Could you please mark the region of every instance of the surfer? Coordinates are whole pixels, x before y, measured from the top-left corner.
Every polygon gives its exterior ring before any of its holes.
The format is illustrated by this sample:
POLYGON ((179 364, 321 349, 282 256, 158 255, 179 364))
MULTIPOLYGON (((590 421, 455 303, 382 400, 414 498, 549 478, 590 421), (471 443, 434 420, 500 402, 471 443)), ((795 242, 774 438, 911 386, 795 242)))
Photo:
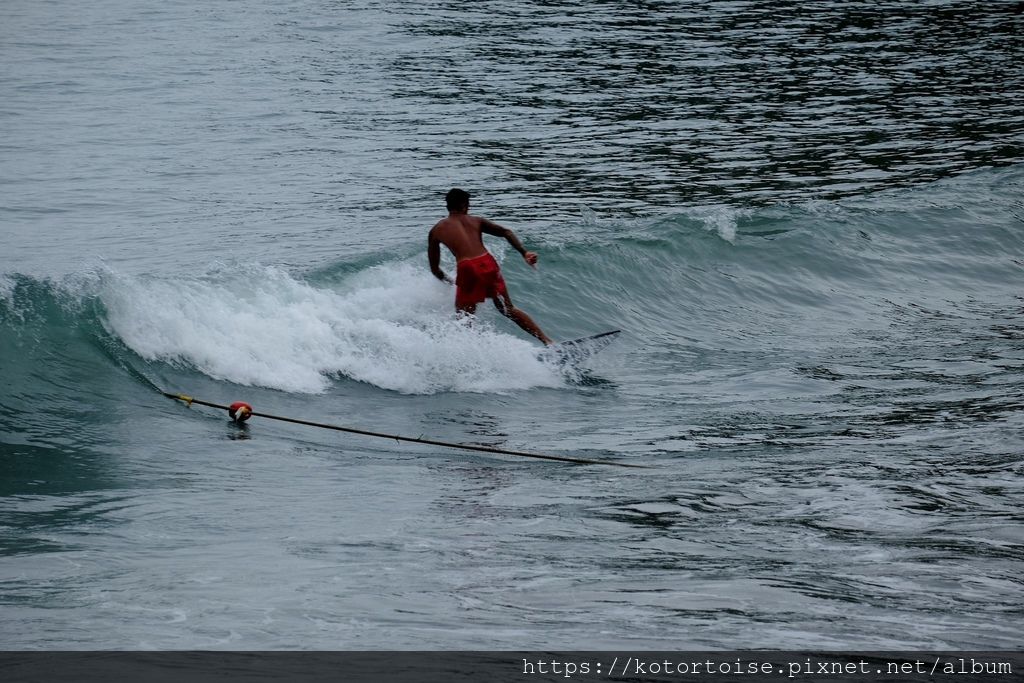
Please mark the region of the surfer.
POLYGON ((455 307, 460 314, 473 315, 478 304, 488 298, 492 299, 497 310, 546 345, 554 343, 526 313, 513 305, 498 264, 483 244, 483 233, 505 238, 531 267, 535 267, 538 259, 537 254, 526 250, 512 230, 503 227, 485 218, 469 215, 469 193, 455 187, 446 194, 446 203, 449 214, 431 229, 428 236, 428 258, 431 271, 440 281, 451 283, 450 278, 440 269, 440 245, 444 244, 456 258, 457 266, 455 307))

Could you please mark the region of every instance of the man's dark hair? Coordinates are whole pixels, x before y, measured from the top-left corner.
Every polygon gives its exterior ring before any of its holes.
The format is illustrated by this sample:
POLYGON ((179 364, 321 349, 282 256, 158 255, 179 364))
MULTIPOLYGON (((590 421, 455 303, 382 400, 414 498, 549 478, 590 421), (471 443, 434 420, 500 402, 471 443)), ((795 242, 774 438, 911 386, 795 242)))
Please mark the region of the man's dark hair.
POLYGON ((452 188, 446 195, 446 205, 448 210, 451 211, 462 209, 468 207, 470 196, 468 192, 458 188, 452 188))

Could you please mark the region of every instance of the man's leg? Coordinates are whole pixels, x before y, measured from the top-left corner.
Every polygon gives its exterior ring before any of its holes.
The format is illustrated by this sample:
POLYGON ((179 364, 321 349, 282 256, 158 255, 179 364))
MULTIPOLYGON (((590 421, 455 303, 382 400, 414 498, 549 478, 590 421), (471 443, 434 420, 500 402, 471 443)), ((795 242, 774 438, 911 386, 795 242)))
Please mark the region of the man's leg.
POLYGON ((524 330, 547 345, 554 343, 539 327, 528 314, 512 305, 511 299, 507 296, 495 296, 493 299, 495 305, 499 312, 509 318, 524 330))

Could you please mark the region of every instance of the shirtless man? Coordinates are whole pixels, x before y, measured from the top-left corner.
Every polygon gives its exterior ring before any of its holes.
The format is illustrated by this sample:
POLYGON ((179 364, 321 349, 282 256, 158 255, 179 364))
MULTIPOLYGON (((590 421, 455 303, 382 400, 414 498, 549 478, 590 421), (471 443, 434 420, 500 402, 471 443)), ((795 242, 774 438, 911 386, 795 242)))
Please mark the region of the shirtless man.
POLYGON ((484 218, 469 215, 469 193, 457 188, 447 192, 446 201, 449 214, 431 229, 428 236, 428 258, 431 271, 439 280, 452 282, 440 268, 440 245, 444 244, 456 257, 457 269, 455 306, 458 313, 474 314, 477 304, 490 297, 499 312, 518 324, 521 328, 546 344, 554 343, 525 312, 513 306, 498 264, 483 244, 482 233, 505 238, 522 256, 531 267, 535 267, 538 258, 536 253, 527 251, 512 231, 484 218))

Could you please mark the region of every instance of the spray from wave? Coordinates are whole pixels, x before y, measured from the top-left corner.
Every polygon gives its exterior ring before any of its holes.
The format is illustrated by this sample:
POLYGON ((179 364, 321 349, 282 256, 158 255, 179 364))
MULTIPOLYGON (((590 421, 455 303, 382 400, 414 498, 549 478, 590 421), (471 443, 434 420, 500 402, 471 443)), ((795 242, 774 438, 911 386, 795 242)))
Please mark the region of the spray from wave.
POLYGON ((564 377, 536 357, 537 344, 499 332, 482 320, 470 325, 453 318, 450 290, 411 262, 397 262, 373 267, 352 276, 335 288, 319 288, 279 268, 258 266, 223 267, 204 277, 183 279, 132 277, 106 271, 99 278, 96 294, 105 311, 104 326, 144 360, 195 369, 215 379, 294 392, 323 393, 336 378, 346 378, 413 395, 448 391, 495 392, 564 385, 564 377))

